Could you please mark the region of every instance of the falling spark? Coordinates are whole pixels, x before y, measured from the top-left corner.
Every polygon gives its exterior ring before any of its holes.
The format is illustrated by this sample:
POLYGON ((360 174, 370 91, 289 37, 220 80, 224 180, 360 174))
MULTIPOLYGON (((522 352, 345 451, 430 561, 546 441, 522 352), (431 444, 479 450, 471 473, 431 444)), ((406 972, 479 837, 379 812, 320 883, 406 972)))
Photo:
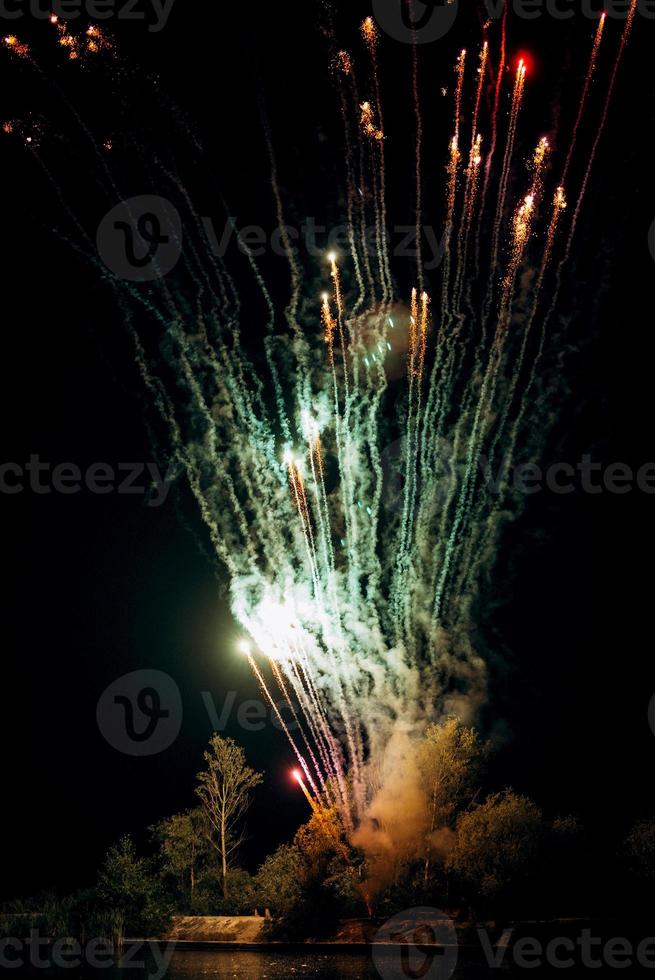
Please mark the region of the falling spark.
MULTIPOLYGON (((403 725, 417 729, 447 707, 450 695, 483 697, 486 667, 475 647, 471 609, 494 556, 489 537, 507 509, 507 498, 491 496, 479 478, 482 455, 516 458, 531 406, 530 394, 548 334, 542 312, 544 288, 568 208, 564 178, 546 195, 551 148, 544 136, 528 161, 529 177, 515 159, 527 74, 525 58, 517 66, 506 128, 499 112, 507 59, 505 17, 497 66, 485 37, 471 84, 467 85, 467 51, 460 52, 455 65, 452 127, 439 143, 445 161, 443 261, 432 283, 419 253, 412 293, 398 294, 391 275, 385 229, 385 130, 378 62, 382 39, 371 17, 360 26, 370 61, 369 101, 359 99, 358 66, 344 49, 331 58, 344 122, 348 241, 342 254, 330 252, 322 266, 323 295, 306 281, 288 234, 271 130, 264 120, 274 205, 287 258, 290 299, 281 316, 252 255, 248 263, 270 316, 261 361, 256 361, 241 340, 245 303, 225 262, 192 238, 181 259, 194 293, 170 276, 147 291, 120 280, 114 283, 138 365, 177 465, 184 470, 217 558, 229 575, 230 606, 244 638, 237 643, 291 747, 298 768, 293 775, 316 815, 335 805, 349 833, 371 816, 387 747, 403 725), (147 313, 161 334, 156 345, 136 327, 147 313), (285 722, 274 693, 293 703, 293 724, 285 722), (389 382, 407 339, 406 375, 389 382), (369 259, 365 228, 375 217, 375 243, 369 259), (385 453, 390 443, 399 448, 390 465, 385 453), (529 258, 539 273, 521 276, 529 258)), ((414 186, 417 234, 422 228, 425 132, 430 114, 421 115, 417 51, 413 45, 412 80, 416 135, 414 186)), ((563 253, 568 257, 636 7, 633 1, 563 253)), ((81 56, 105 50, 111 42, 95 24, 75 36, 53 15, 52 43, 81 56)), ((599 54, 604 17, 598 27, 563 173, 568 174, 599 54)), ((39 133, 38 124, 10 119, 1 128, 28 143, 39 133)), ((201 224, 182 183, 168 180, 180 189, 190 229, 201 224)), ((27 50, 15 35, 4 37, 5 48, 19 55, 27 50)), ((111 189, 108 158, 95 147, 111 189)))

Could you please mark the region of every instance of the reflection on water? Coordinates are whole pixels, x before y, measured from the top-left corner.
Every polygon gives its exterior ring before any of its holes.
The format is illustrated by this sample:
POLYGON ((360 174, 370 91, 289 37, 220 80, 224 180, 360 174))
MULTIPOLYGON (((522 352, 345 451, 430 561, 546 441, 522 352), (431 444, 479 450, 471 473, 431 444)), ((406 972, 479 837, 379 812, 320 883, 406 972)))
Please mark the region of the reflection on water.
MULTIPOLYGON (((299 977, 314 980, 403 980, 407 978, 421 978, 425 980, 446 980, 451 977, 448 965, 433 954, 424 959, 419 951, 402 958, 398 948, 385 952, 377 970, 370 956, 364 953, 322 953, 310 950, 297 952, 250 952, 243 950, 181 951, 170 954, 163 946, 156 956, 139 948, 120 965, 108 963, 101 968, 92 968, 86 963, 73 968, 71 963, 66 968, 52 966, 36 968, 30 964, 21 974, 44 980, 294 980, 299 977)), ((491 971, 478 957, 476 963, 466 962, 466 954, 460 948, 458 962, 451 980, 487 980, 491 976, 503 980, 526 971, 516 973, 505 964, 491 971)))
MULTIPOLYGON (((221 951, 173 953, 164 980, 250 980, 288 980, 292 978, 310 978, 314 980, 380 980, 381 975, 376 969, 370 957, 364 954, 287 953, 268 953, 237 951, 221 951)), ((388 961, 384 965, 383 980, 401 980, 405 977, 422 977, 426 980, 438 980, 445 975, 439 968, 438 960, 423 961, 422 968, 414 961, 415 971, 402 965, 399 955, 390 952, 388 961)), ((490 972, 486 965, 466 963, 460 955, 460 960, 451 980, 487 980, 490 972)), ((138 980, 160 980, 161 972, 154 964, 145 971, 138 971, 138 980)), ((110 980, 128 980, 128 971, 117 971, 110 980)), ((502 968, 490 971, 498 977, 507 977, 510 972, 502 968)))
POLYGON ((358 955, 328 955, 308 953, 277 954, 221 951, 212 952, 183 952, 174 954, 167 972, 167 980, 203 980, 208 977, 217 980, 237 978, 241 980, 286 980, 290 978, 311 978, 315 980, 348 980, 380 978, 369 957, 358 955))

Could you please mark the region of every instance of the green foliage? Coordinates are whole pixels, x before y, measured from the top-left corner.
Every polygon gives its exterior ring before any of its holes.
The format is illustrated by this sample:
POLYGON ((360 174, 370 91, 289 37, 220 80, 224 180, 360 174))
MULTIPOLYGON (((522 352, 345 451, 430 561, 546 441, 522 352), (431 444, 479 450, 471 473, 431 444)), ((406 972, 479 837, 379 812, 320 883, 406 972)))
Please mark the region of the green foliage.
POLYGON ((456 838, 447 860, 447 869, 457 874, 469 888, 470 894, 501 903, 512 893, 518 894, 530 877, 538 874, 545 832, 544 820, 540 809, 528 798, 507 790, 502 793, 493 794, 473 810, 462 814, 457 821, 456 838))
POLYGON ((223 893, 223 876, 218 866, 205 868, 199 876, 198 885, 190 905, 190 915, 226 915, 231 916, 252 915, 259 903, 255 882, 252 876, 244 869, 234 868, 228 871, 227 885, 227 898, 223 893))
POLYGON ((107 909, 114 913, 116 929, 134 936, 150 936, 159 934, 165 930, 169 924, 172 911, 151 863, 137 855, 134 841, 126 834, 107 852, 98 877, 97 894, 107 909))
POLYGON ((297 904, 302 892, 302 883, 305 872, 305 862, 299 849, 294 844, 280 846, 275 852, 267 857, 259 869, 255 877, 255 884, 260 903, 276 915, 288 914, 297 904))
POLYGON ((281 918, 277 930, 277 938, 297 939, 307 937, 324 938, 333 934, 340 918, 361 914, 365 911, 358 869, 355 865, 336 810, 332 809, 314 813, 309 821, 298 830, 291 845, 283 845, 261 865, 256 877, 256 889, 262 905, 281 918))
POLYGON ((68 933, 69 909, 72 898, 60 898, 54 893, 47 891, 23 900, 16 900, 6 903, 3 907, 0 919, 0 934, 4 936, 14 936, 26 938, 32 929, 37 930, 42 936, 65 937, 68 933))
MULTIPOLYGON (((236 865, 237 850, 243 834, 242 821, 253 790, 263 777, 246 765, 244 751, 231 740, 214 735, 205 756, 206 768, 198 776, 199 807, 161 820, 150 829, 156 851, 153 858, 140 857, 130 836, 125 836, 106 853, 95 887, 61 899, 49 893, 21 902, 6 903, 0 916, 0 934, 27 936, 32 927, 53 938, 72 936, 83 942, 100 935, 120 944, 125 935, 144 937, 159 935, 168 929, 172 912, 196 915, 248 915, 268 909, 276 919, 274 939, 322 939, 334 936, 340 919, 366 915, 365 891, 367 872, 364 852, 352 848, 336 808, 315 811, 289 844, 284 844, 265 859, 254 877, 236 865)), ((429 816, 423 845, 410 854, 391 857, 387 885, 374 895, 376 912, 384 916, 420 904, 447 908, 463 902, 476 914, 585 914, 589 895, 572 887, 572 880, 591 880, 591 856, 586 850, 580 825, 571 817, 547 821, 536 803, 507 789, 476 804, 487 750, 475 731, 453 718, 428 728, 416 752, 429 816), (562 881, 567 881, 566 895, 562 895, 562 881)), ((646 884, 655 881, 655 819, 638 821, 623 844, 622 857, 633 875, 646 884)))
POLYGON ((470 802, 478 789, 488 748, 482 744, 475 729, 466 727, 457 718, 449 717, 444 723, 429 726, 419 747, 418 762, 429 803, 431 832, 440 827, 454 827, 458 809, 470 802))
POLYGON ((27 938, 32 930, 36 930, 40 936, 56 939, 73 937, 83 944, 92 938, 103 937, 120 943, 124 934, 124 916, 120 911, 108 907, 98 894, 97 889, 84 889, 62 898, 48 892, 23 900, 16 900, 6 904, 0 916, 0 935, 27 938))
POLYGON ((194 896, 199 875, 210 865, 212 856, 216 853, 212 850, 210 839, 210 828, 203 809, 198 807, 184 813, 165 818, 151 828, 151 836, 158 848, 158 863, 159 873, 165 886, 175 900, 176 906, 180 911, 187 911, 194 896))

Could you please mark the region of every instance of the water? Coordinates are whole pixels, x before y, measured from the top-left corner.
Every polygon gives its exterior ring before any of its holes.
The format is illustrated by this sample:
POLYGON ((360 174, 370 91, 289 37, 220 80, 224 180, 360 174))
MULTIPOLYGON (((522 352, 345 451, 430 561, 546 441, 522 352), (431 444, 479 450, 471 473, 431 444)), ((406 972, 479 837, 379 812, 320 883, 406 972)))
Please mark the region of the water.
MULTIPOLYGON (((411 962, 417 971, 404 969, 397 953, 386 954, 379 973, 370 956, 362 953, 330 954, 311 952, 278 953, 216 950, 207 952, 186 951, 173 953, 164 977, 164 967, 149 961, 145 970, 117 970, 103 971, 108 980, 148 980, 235 980, 292 980, 296 978, 310 978, 314 980, 402 980, 407 977, 422 977, 426 980, 441 980, 451 976, 453 980, 481 980, 489 977, 489 971, 484 965, 459 962, 452 976, 447 966, 434 959, 430 966, 418 953, 420 962, 411 962)), ((491 972, 506 978, 509 972, 501 968, 491 972)))
MULTIPOLYGON (((322 953, 310 950, 298 952, 250 952, 242 950, 182 951, 166 954, 164 948, 155 956, 140 949, 122 965, 108 962, 101 968, 90 966, 88 962, 65 967, 61 965, 36 968, 25 962, 26 970, 19 972, 44 980, 294 980, 304 978, 311 980, 403 980, 408 977, 420 977, 424 980, 487 980, 490 971, 483 965, 463 963, 461 955, 453 973, 448 964, 435 958, 429 963, 418 953, 419 959, 403 965, 397 952, 385 953, 378 972, 370 956, 365 953, 322 953)), ((504 980, 513 972, 500 969, 491 972, 504 980)))
POLYGON ((364 955, 335 955, 286 953, 278 954, 220 951, 216 952, 186 952, 174 954, 165 980, 203 980, 208 977, 223 980, 235 978, 242 980, 286 980, 290 978, 311 978, 315 980, 355 980, 359 978, 380 978, 371 961, 364 955))

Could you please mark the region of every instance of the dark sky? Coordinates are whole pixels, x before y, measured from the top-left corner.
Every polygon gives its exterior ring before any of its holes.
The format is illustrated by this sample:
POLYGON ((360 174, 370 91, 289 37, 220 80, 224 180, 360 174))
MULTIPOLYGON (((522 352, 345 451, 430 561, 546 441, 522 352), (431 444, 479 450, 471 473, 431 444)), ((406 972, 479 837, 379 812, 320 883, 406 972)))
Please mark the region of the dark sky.
MULTIPOLYGON (((257 693, 245 663, 233 654, 237 634, 212 567, 180 520, 172 496, 157 509, 137 497, 25 493, 0 497, 4 566, 4 815, 10 821, 0 844, 1 898, 52 886, 64 889, 92 881, 101 853, 125 830, 143 840, 147 824, 192 805, 194 776, 211 729, 201 692, 210 692, 219 711, 228 692, 238 691, 237 703, 257 693), (150 667, 169 672, 181 689, 185 713, 181 734, 171 749, 152 759, 128 759, 105 743, 95 722, 97 700, 107 685, 125 672, 150 667)), ((655 738, 647 724, 647 706, 654 689, 651 623, 654 498, 635 492, 624 496, 540 495, 506 536, 491 586, 498 607, 484 619, 487 641, 507 650, 512 667, 497 688, 486 721, 506 720, 511 736, 494 765, 492 780, 529 792, 551 812, 578 812, 598 834, 616 840, 635 815, 648 811, 655 738)), ((29 157, 10 148, 4 207, 4 321, 0 387, 3 427, 2 461, 26 462, 32 453, 51 464, 152 461, 142 392, 121 335, 120 317, 95 275, 47 230, 59 219, 42 174, 29 157)), ((140 24, 119 24, 115 31, 127 61, 155 74, 194 121, 239 220, 250 220, 266 194, 268 170, 259 129, 257 97, 263 90, 280 154, 281 182, 300 213, 319 213, 333 166, 336 111, 327 71, 328 56, 311 3, 253 4, 249 9, 178 0, 166 30, 152 35, 140 24)), ((638 465, 655 459, 652 431, 652 315, 655 266, 646 239, 655 214, 650 137, 654 121, 651 23, 638 20, 620 79, 580 230, 583 252, 574 289, 579 307, 572 328, 578 350, 567 363, 571 384, 545 458, 576 461, 587 451, 600 461, 638 465)), ((517 22, 510 26, 510 50, 530 49, 536 59, 526 111, 528 139, 571 117, 588 51, 589 23, 517 22)), ((305 802, 288 782, 290 753, 279 732, 245 736, 234 722, 227 730, 245 744, 250 762, 267 776, 251 812, 245 860, 252 867, 307 817, 305 802)), ((389 120, 411 127, 408 50, 390 42, 384 59, 389 120)), ((479 38, 472 24, 461 24, 448 39, 421 53, 426 92, 448 83, 455 52, 479 38)), ((391 150, 395 209, 411 221, 411 185, 398 177, 403 165, 391 150)), ((13 77, 12 99, 38 107, 39 86, 15 86, 16 68, 2 55, 3 92, 13 77)), ((148 142, 167 137, 165 119, 148 123, 148 142)), ((347 3, 343 23, 355 24, 367 5, 347 3)), ((78 95, 85 110, 94 111, 96 81, 78 95)), ((178 504, 185 520, 203 532, 185 495, 178 504)), ((437 148, 449 137, 438 122, 426 139, 437 148)), ((434 166, 425 179, 434 193, 440 177, 434 166)))

